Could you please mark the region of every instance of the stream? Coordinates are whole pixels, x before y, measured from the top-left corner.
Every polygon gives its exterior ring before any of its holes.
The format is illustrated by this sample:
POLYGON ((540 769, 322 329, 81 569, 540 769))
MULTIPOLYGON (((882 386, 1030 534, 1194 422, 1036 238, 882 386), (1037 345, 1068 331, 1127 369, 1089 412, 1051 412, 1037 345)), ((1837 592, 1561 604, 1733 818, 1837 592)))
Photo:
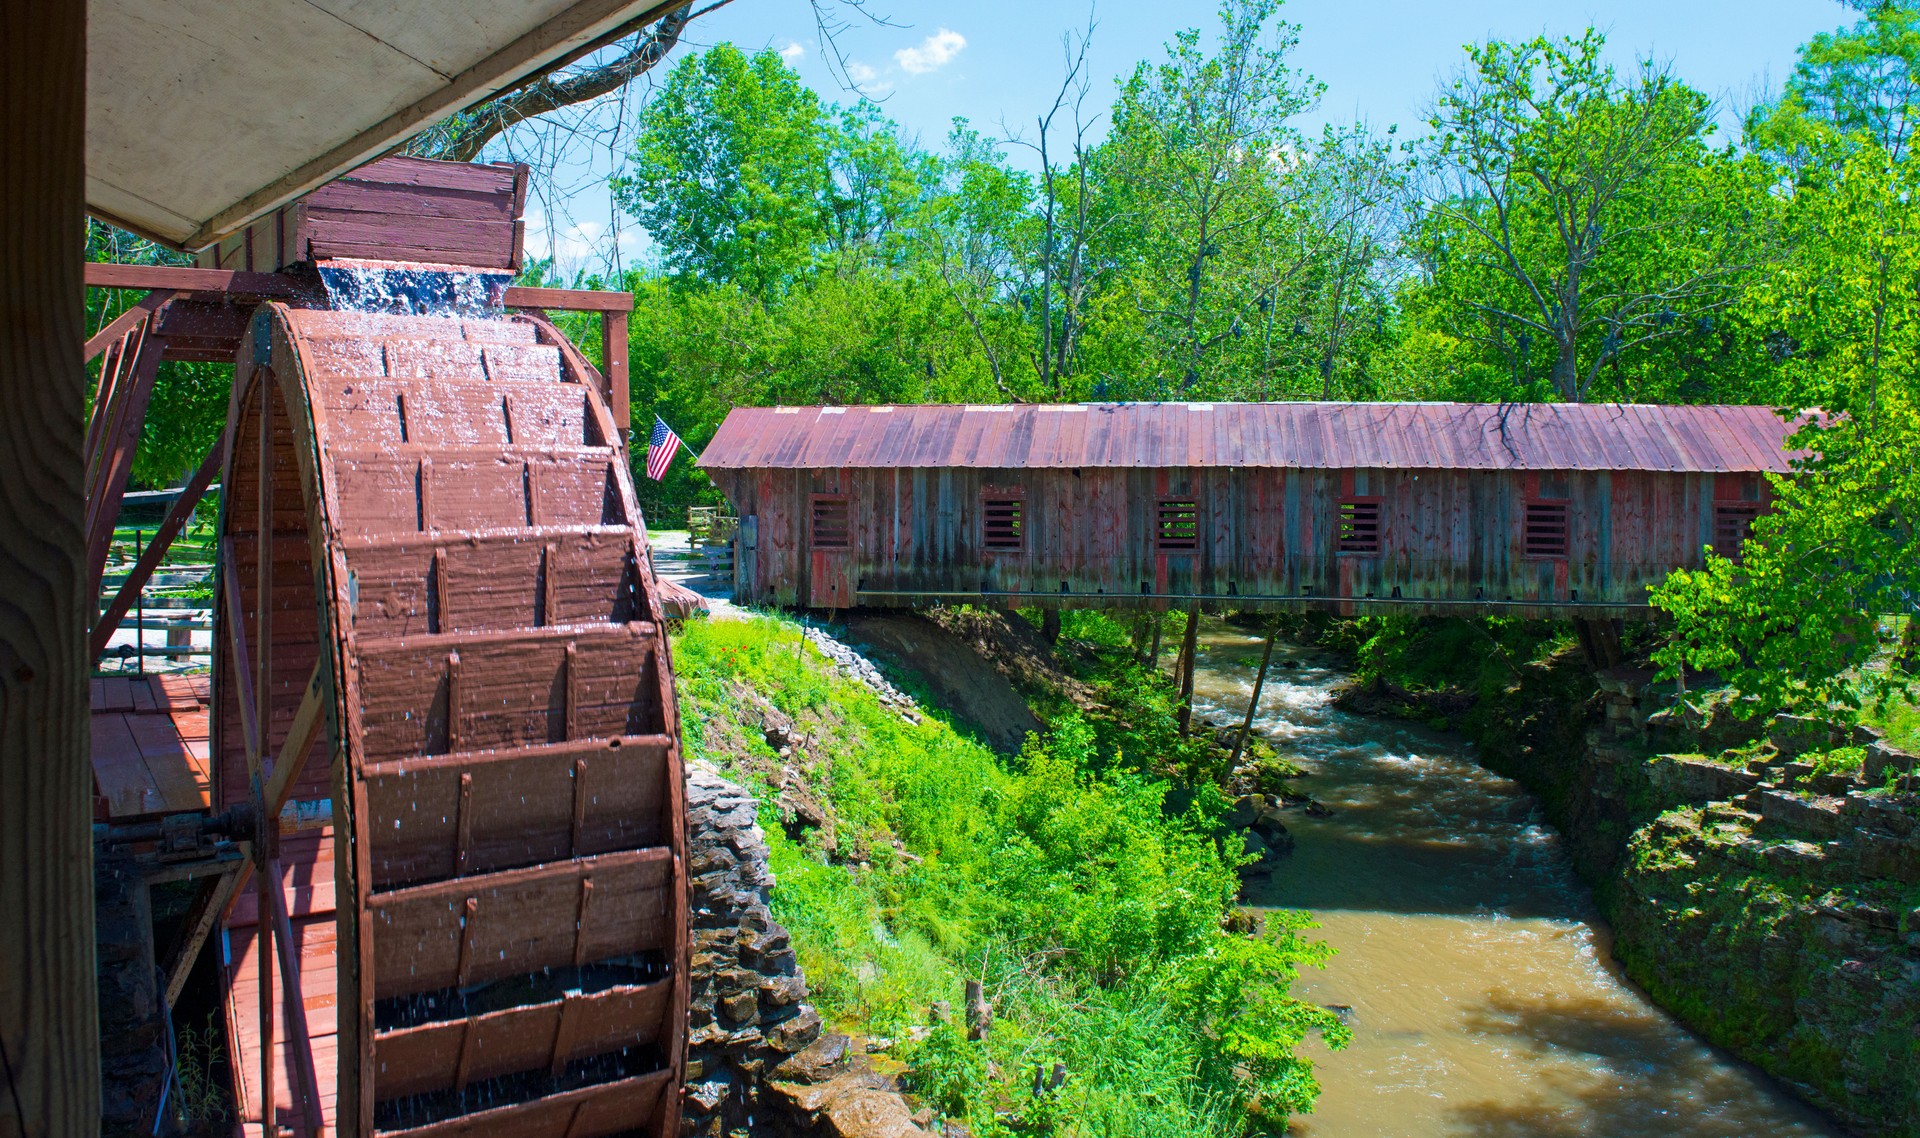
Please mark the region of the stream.
MULTIPOLYGON (((1297 1119, 1289 1133, 1324 1138, 1467 1136, 1474 1138, 1732 1138, 1845 1134, 1757 1071, 1702 1042, 1624 979, 1609 955, 1605 930, 1538 804, 1520 785, 1478 766, 1468 743, 1418 726, 1348 714, 1330 707, 1333 689, 1344 677, 1322 654, 1278 643, 1254 728, 1309 772, 1294 785, 1332 810, 1327 818, 1286 811, 1297 848, 1247 894, 1253 907, 1309 909, 1338 953, 1325 969, 1305 969, 1295 994, 1314 1003, 1347 1007, 1354 1041, 1341 1052, 1309 1043, 1322 1093, 1315 1113, 1297 1119)), ((1251 690, 1262 641, 1238 630, 1210 623, 1201 627, 1195 720, 1239 723, 1251 690)))

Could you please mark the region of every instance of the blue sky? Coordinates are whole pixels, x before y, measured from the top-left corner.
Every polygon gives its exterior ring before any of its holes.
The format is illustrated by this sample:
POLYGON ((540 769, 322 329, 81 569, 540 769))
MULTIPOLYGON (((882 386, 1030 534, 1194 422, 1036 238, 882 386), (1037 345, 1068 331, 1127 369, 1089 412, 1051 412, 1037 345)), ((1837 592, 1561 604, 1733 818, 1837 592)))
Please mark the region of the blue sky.
MULTIPOLYGON (((1670 65, 1678 76, 1721 102, 1726 122, 1789 75, 1798 46, 1815 33, 1852 23, 1858 16, 1831 0, 1615 0, 1609 4, 1563 0, 1289 0, 1280 15, 1301 28, 1295 64, 1327 85, 1321 104, 1300 121, 1312 133, 1324 122, 1399 124, 1403 134, 1418 128, 1420 110, 1462 61, 1461 45, 1483 39, 1576 34, 1590 24, 1603 29, 1620 63, 1644 55, 1670 65)), ((865 0, 870 10, 887 15, 892 26, 879 26, 852 14, 834 39, 854 75, 910 137, 938 146, 955 116, 964 116, 985 132, 1032 131, 1033 116, 1052 102, 1064 68, 1061 37, 1085 30, 1090 11, 1097 22, 1089 58, 1094 85, 1087 105, 1105 111, 1116 80, 1141 59, 1156 59, 1177 29, 1215 25, 1215 7, 1199 0, 1154 3, 1107 0, 1091 8, 1077 0, 865 0)), ((562 264, 584 262, 613 239, 627 259, 644 255, 645 237, 616 216, 601 184, 621 148, 611 137, 598 147, 582 147, 563 164, 548 206, 530 210, 529 248, 544 253, 557 229, 562 264)), ((803 79, 833 102, 855 98, 833 72, 808 0, 738 0, 696 22, 676 56, 721 41, 784 52, 803 79)))

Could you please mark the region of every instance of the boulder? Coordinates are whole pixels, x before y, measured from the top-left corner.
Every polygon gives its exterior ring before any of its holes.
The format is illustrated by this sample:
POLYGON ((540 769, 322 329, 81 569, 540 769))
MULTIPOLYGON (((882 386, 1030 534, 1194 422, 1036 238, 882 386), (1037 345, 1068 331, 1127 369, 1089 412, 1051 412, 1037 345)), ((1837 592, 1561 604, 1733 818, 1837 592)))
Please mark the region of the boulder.
POLYGON ((904 1101, 897 1092, 874 1089, 858 1089, 836 1098, 823 1113, 824 1131, 835 1138, 911 1138, 927 1134, 914 1121, 904 1101))
POLYGON ((1862 872, 1868 876, 1910 884, 1920 881, 1920 841, 1894 838, 1886 835, 1862 832, 1854 847, 1853 852, 1862 872))
POLYGON ((1777 871, 1816 877, 1826 865, 1826 854, 1820 847, 1803 841, 1783 842, 1765 847, 1762 853, 1765 864, 1777 871))
POLYGON ((1878 786, 1884 783, 1889 772, 1910 775, 1920 770, 1920 756, 1906 751, 1880 739, 1867 746, 1862 771, 1862 781, 1869 786, 1878 786))
POLYGON ((813 1132, 840 1138, 917 1138, 928 1133, 916 1124, 904 1100, 886 1078, 871 1071, 848 1071, 817 1085, 777 1081, 772 1084, 774 1103, 813 1126, 813 1132))
POLYGON ((1648 715, 1645 720, 1645 728, 1651 737, 1668 745, 1697 746, 1706 751, 1723 751, 1745 746, 1761 736, 1764 725, 1756 718, 1741 718, 1736 713, 1736 704, 1730 692, 1723 690, 1708 692, 1696 698, 1683 697, 1673 705, 1648 715))
POLYGON ((1252 827, 1253 833, 1260 837, 1273 851, 1284 852, 1292 851, 1295 841, 1284 824, 1281 809, 1271 806, 1267 806, 1261 810, 1252 827))
POLYGON ((1255 795, 1245 795, 1236 800, 1232 808, 1222 816, 1221 821, 1225 827, 1235 830, 1242 830, 1251 827, 1257 819, 1262 808, 1265 804, 1263 799, 1255 795))
POLYGON ((851 1063, 850 1038, 845 1034, 831 1033, 822 1036, 806 1048, 782 1061, 773 1071, 773 1078, 789 1083, 808 1084, 823 1082, 845 1071, 851 1063))

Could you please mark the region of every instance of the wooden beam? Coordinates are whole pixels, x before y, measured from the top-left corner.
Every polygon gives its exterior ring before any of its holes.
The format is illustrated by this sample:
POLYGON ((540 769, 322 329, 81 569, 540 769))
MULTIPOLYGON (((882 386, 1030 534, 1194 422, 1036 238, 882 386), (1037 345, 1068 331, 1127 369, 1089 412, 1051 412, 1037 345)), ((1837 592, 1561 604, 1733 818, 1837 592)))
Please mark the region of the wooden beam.
POLYGON ((0 474, 0 534, 8 535, 0 569, 0 828, 8 853, 0 858, 0 1042, 11 1077, 1 1107, 20 1131, 38 1138, 92 1138, 101 1129, 86 635, 91 607, 85 589, 84 417, 88 380, 82 355, 84 291, 74 246, 83 230, 87 5, 65 0, 8 0, 0 5, 0 256, 0 474))
POLYGON ((1237 737, 1228 765, 1230 771, 1236 768, 1243 753, 1258 706, 1269 668, 1278 629, 1277 622, 1268 634, 1244 719, 1237 737))
POLYGON ((87 506, 89 587, 91 596, 97 597, 101 579, 144 420, 164 351, 164 342, 157 337, 136 330, 128 336, 139 341, 131 366, 117 386, 118 407, 112 409, 97 442, 99 450, 88 490, 87 506))
POLYGON ((173 290, 155 289, 89 338, 84 346, 84 358, 88 361, 93 360, 110 344, 132 329, 134 325, 148 319, 160 306, 177 294, 173 290))
POLYGON ((85 264, 85 284, 90 287, 236 293, 267 297, 290 297, 299 294, 301 290, 294 280, 280 274, 168 266, 112 264, 89 262, 85 264))
POLYGON ((631 429, 628 328, 628 312, 631 308, 632 294, 621 294, 629 300, 628 310, 603 310, 601 321, 603 366, 610 393, 610 409, 617 427, 624 437, 631 429))
POLYGON ((506 307, 524 309, 556 309, 566 311, 601 312, 632 312, 636 301, 631 293, 620 291, 576 290, 511 286, 505 290, 503 302, 506 307))
POLYGON ((221 468, 225 447, 224 438, 213 446, 168 512, 123 584, 95 623, 90 644, 92 656, 97 659, 175 538, 221 468))
MULTIPOLYGON (((311 1036, 305 1009, 300 964, 300 946, 294 934, 284 892, 284 876, 278 858, 267 860, 267 889, 282 978, 282 990, 287 1007, 287 1024, 289 1031, 286 1053, 302 1108, 307 1135, 319 1138, 324 1124, 319 1098, 317 1073, 313 1057, 311 1036)), ((270 1073, 272 1064, 272 1039, 269 1031, 262 1036, 263 1057, 270 1073)), ((271 1138, 273 1132, 264 1125, 268 1120, 263 1113, 263 1135, 271 1138)), ((263 1101, 271 1102, 271 1090, 263 1094, 263 1101)), ((266 914, 262 914, 261 927, 265 926, 266 914)))
POLYGON ((293 783, 325 725, 325 706, 326 684, 323 670, 324 656, 314 664, 303 698, 276 759, 264 793, 265 816, 277 819, 290 794, 293 783))
MULTIPOLYGON (((201 951, 214 926, 233 900, 244 881, 249 852, 231 869, 204 883, 184 921, 178 950, 167 966, 165 1001, 168 1008, 176 1006, 201 951)), ((250 849, 250 844, 240 843, 250 849)))
POLYGON ((1177 716, 1179 724, 1179 734, 1182 739, 1189 737, 1193 710, 1194 675, 1197 650, 1197 636, 1200 614, 1200 602, 1195 600, 1189 610, 1183 638, 1179 669, 1181 678, 1177 716))
POLYGON ((257 765, 260 747, 253 700, 248 648, 238 577, 230 544, 223 544, 219 560, 225 603, 223 622, 234 653, 233 675, 239 689, 237 702, 241 715, 245 748, 254 777, 258 777, 257 765))

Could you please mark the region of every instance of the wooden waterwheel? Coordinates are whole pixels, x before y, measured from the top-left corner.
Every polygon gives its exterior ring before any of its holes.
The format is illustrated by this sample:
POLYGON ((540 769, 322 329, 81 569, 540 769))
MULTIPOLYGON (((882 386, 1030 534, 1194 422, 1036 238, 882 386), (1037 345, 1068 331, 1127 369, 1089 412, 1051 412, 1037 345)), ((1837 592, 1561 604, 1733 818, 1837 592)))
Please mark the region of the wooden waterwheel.
POLYGON ((232 1058, 244 1134, 595 1135, 676 1132, 688 992, 683 784, 667 645, 625 451, 589 366, 543 319, 386 316, 262 304, 247 330, 236 367, 224 477, 212 743, 215 808, 251 805, 258 819, 251 874, 221 926, 232 1058))

